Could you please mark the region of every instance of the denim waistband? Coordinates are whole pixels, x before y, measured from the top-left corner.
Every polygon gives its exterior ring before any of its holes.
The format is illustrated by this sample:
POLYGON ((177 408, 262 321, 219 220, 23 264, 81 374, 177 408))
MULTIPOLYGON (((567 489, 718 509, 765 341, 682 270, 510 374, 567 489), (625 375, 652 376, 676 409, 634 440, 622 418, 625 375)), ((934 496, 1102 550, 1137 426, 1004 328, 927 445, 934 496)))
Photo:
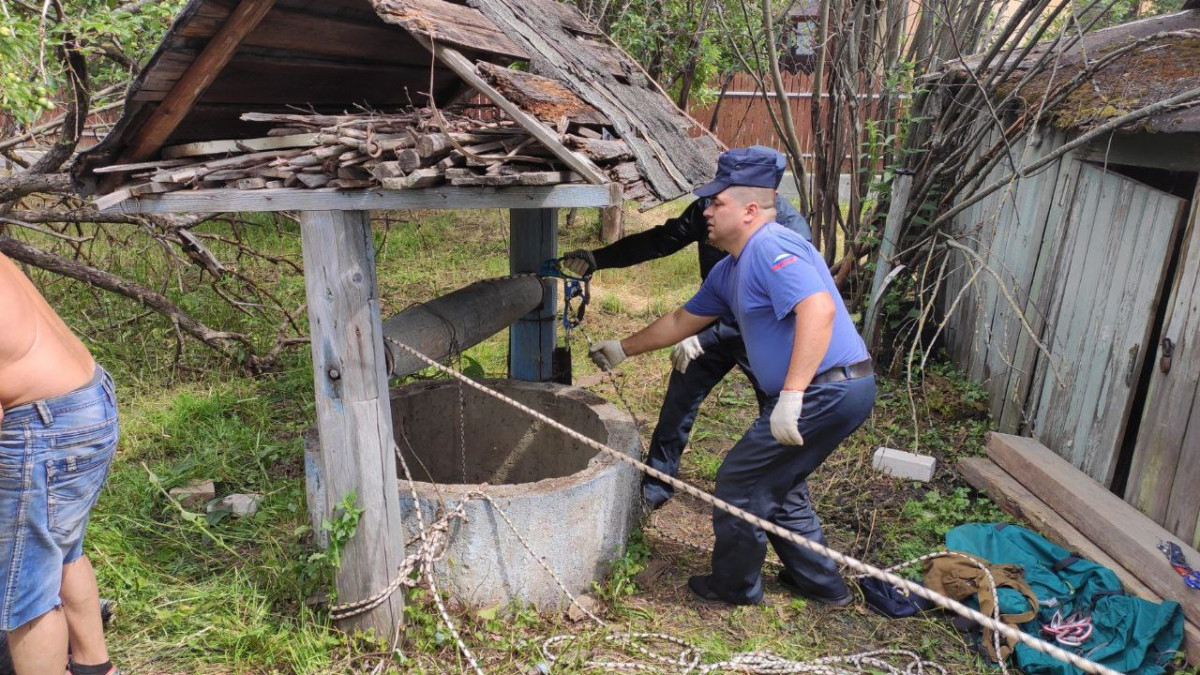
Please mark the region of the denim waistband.
POLYGON ((10 424, 18 424, 37 419, 48 425, 53 417, 94 403, 101 388, 112 397, 111 380, 108 373, 97 363, 92 378, 88 383, 68 393, 26 403, 4 410, 2 423, 6 428, 10 424))

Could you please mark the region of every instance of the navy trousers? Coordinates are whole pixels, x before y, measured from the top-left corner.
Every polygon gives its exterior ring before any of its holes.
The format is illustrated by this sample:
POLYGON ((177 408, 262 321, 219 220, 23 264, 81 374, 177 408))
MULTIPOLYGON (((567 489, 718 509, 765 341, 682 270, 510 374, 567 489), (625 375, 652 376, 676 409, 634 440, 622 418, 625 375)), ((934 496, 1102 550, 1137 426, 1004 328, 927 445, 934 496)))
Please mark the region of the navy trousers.
MULTIPOLYGON (((682 453, 687 444, 700 405, 715 386, 737 364, 751 381, 761 412, 768 398, 760 388, 749 366, 745 348, 738 327, 718 320, 697 334, 704 352, 690 363, 685 374, 672 369, 657 425, 652 435, 647 462, 652 467, 672 476, 678 475, 682 453)), ((659 506, 673 495, 673 488, 655 478, 646 475, 643 480, 643 495, 652 506, 659 506)))
MULTIPOLYGON (((874 404, 876 387, 874 375, 838 383, 811 385, 806 391, 798 428, 806 443, 802 446, 785 446, 777 442, 770 432, 770 416, 778 397, 769 399, 761 415, 731 450, 718 472, 715 496, 775 524, 824 545, 821 524, 810 503, 806 479, 844 440, 867 419, 874 404)), ((768 539, 778 554, 789 576, 803 585, 818 588, 823 596, 838 597, 849 592, 833 561, 780 538, 715 508, 713 522, 715 538, 710 585, 724 598, 757 603, 762 599, 761 567, 764 561, 768 539)))

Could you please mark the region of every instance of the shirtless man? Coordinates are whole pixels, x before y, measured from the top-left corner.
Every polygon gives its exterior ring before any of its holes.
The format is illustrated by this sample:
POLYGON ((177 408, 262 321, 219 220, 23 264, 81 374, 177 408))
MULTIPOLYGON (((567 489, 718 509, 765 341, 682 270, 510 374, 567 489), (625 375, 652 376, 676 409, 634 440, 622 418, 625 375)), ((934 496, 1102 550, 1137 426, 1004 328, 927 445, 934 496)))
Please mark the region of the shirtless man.
POLYGON ((17 675, 110 675, 114 672, 104 640, 99 599, 93 568, 82 552, 83 536, 89 514, 104 483, 119 435, 113 381, 12 261, 0 253, 0 521, 0 630, 5 631, 17 675))

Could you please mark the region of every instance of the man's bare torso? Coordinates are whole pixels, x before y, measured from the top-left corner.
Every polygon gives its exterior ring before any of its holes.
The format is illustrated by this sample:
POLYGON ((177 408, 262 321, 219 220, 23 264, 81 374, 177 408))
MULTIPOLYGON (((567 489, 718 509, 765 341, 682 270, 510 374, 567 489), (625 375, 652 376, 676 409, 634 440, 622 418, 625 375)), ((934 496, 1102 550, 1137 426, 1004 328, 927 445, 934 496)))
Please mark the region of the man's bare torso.
POLYGON ((29 280, 9 258, 0 253, 0 407, 6 409, 36 400, 68 393, 88 383, 92 377, 95 366, 89 351, 57 315, 29 280))

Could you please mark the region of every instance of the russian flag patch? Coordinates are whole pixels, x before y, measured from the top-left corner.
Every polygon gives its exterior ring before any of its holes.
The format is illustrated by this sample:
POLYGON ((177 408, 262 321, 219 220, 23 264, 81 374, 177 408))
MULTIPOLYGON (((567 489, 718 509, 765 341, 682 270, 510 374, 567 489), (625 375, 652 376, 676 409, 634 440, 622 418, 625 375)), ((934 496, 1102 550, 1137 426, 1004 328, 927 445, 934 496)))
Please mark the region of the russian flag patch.
POLYGON ((771 270, 776 271, 796 261, 798 256, 786 253, 782 253, 775 258, 772 262, 771 270))

